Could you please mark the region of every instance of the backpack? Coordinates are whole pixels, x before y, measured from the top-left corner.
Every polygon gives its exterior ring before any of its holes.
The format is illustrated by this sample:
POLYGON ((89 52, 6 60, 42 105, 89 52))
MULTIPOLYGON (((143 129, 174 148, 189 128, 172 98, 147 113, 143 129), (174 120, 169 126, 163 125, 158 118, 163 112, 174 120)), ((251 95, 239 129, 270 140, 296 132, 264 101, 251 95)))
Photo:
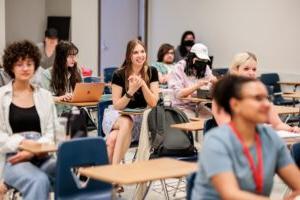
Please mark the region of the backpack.
POLYGON ((193 135, 191 131, 185 131, 178 129, 169 127, 172 124, 189 122, 188 118, 185 113, 180 110, 170 106, 158 105, 149 112, 148 119, 148 126, 150 133, 150 137, 152 153, 151 157, 170 156, 191 156, 196 154, 198 152, 194 146, 194 142, 193 135))

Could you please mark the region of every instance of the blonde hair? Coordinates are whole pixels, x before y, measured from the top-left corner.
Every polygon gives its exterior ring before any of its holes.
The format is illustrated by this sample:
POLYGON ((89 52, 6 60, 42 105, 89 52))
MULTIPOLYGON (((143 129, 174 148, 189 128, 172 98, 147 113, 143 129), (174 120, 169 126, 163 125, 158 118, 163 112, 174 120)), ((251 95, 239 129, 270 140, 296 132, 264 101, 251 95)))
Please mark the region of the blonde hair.
POLYGON ((250 52, 242 52, 244 53, 239 53, 235 55, 231 63, 229 70, 230 74, 236 74, 240 66, 244 64, 244 63, 250 59, 252 59, 257 62, 257 58, 255 54, 250 52))

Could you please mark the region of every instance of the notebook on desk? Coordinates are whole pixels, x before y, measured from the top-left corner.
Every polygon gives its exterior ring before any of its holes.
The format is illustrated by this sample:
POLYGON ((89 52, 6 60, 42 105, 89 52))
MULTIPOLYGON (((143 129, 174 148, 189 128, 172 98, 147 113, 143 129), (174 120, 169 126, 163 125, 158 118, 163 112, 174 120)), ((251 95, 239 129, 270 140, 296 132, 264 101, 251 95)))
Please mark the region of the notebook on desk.
POLYGON ((73 103, 82 102, 95 102, 99 101, 103 93, 105 85, 105 83, 76 83, 72 98, 70 102, 75 102, 73 103))

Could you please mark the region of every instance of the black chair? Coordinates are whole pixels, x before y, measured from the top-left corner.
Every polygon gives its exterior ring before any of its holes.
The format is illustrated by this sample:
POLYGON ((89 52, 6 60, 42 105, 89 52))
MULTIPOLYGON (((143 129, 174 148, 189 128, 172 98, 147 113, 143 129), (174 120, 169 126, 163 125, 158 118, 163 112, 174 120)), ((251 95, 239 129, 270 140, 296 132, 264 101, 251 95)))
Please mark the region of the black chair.
POLYGON ((282 96, 282 92, 280 84, 278 82, 280 81, 279 76, 277 73, 264 73, 266 74, 261 74, 260 80, 264 83, 268 90, 270 97, 271 95, 272 102, 276 105, 294 105, 294 103, 298 103, 300 101, 296 101, 294 102, 293 100, 285 99, 282 96))

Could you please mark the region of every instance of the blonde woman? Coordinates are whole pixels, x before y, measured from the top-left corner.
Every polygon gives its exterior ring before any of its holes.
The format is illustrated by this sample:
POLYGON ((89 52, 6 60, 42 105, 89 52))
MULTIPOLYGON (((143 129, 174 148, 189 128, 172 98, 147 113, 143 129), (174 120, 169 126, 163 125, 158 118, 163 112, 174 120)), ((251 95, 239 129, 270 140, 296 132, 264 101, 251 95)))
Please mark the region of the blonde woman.
MULTIPOLYGON (((257 68, 258 62, 257 58, 254 53, 248 52, 244 52, 235 55, 229 69, 230 74, 234 74, 240 76, 255 78, 257 77, 257 68)), ((283 123, 274 109, 274 108, 273 104, 271 106, 268 113, 268 123, 270 123, 274 129, 279 130, 284 130, 292 132, 300 132, 300 129, 297 127, 292 127, 287 124, 283 123)), ((212 112, 215 119, 218 125, 225 124, 223 123, 228 123, 231 119, 230 115, 224 111, 224 109, 216 105, 215 101, 213 101, 212 108, 212 112)))

